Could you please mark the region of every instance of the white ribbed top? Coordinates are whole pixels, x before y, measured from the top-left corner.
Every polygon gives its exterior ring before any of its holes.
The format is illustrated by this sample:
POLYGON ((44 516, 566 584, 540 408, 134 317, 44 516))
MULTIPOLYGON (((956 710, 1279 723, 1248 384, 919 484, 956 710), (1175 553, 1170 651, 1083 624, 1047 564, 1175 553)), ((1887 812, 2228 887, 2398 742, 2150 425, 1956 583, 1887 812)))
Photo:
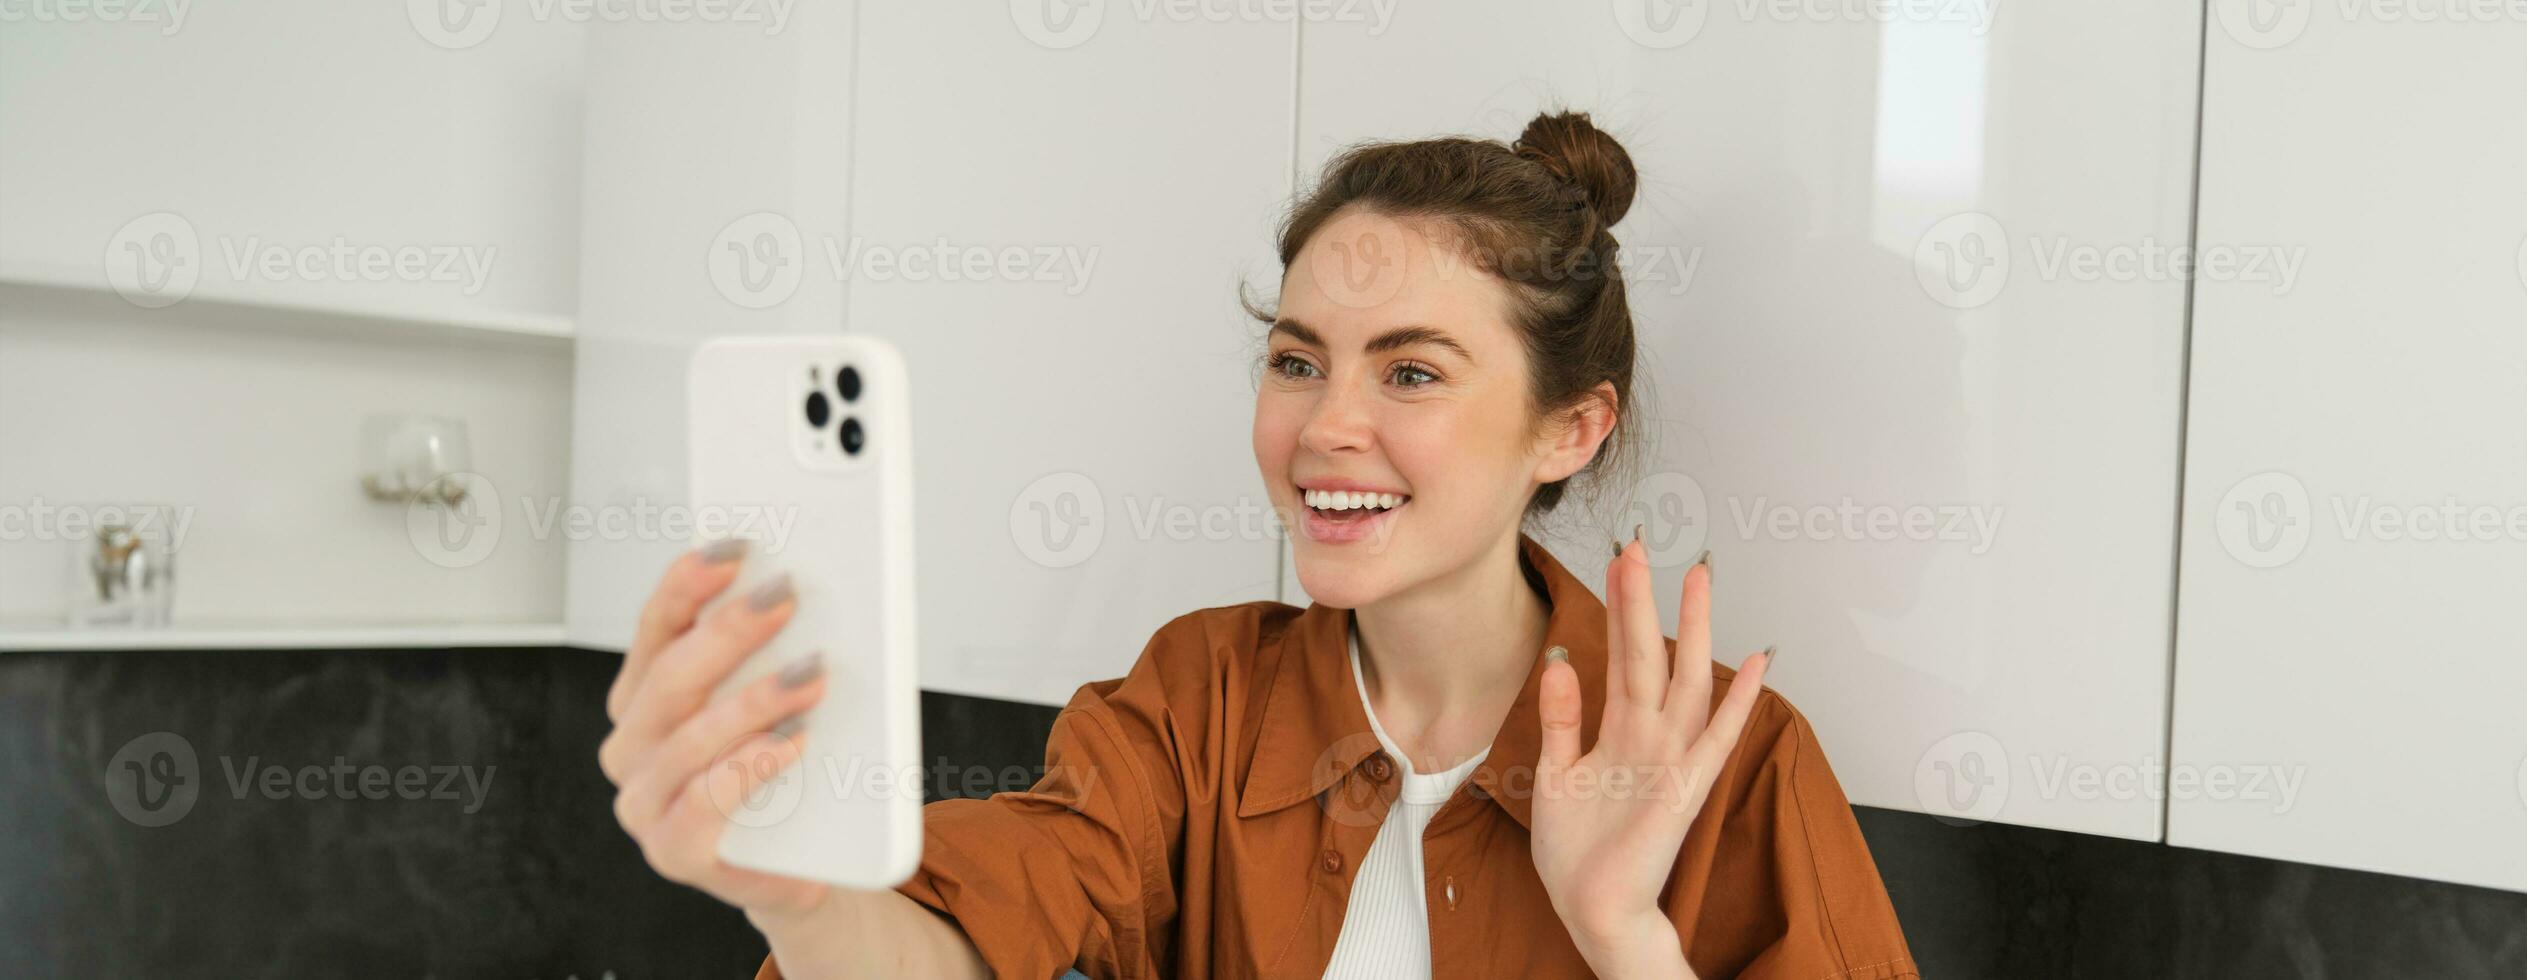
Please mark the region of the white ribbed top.
POLYGON ((1396 978, 1427 978, 1432 975, 1428 923, 1429 888, 1424 879, 1422 836, 1431 818, 1488 754, 1488 748, 1446 771, 1426 774, 1413 771, 1407 757, 1378 722, 1369 701, 1360 667, 1360 649, 1356 632, 1349 636, 1349 657, 1355 684, 1376 738, 1393 761, 1402 780, 1398 801, 1390 808, 1365 859, 1355 871, 1338 940, 1324 976, 1330 980, 1392 980, 1396 978))

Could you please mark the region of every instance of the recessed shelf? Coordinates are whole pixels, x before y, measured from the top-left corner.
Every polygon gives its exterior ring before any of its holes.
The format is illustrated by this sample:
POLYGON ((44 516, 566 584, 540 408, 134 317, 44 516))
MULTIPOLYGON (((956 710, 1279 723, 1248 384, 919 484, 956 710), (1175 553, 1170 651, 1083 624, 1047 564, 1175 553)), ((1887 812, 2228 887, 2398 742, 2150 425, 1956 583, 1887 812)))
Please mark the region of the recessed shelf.
POLYGON ((566 629, 557 623, 481 624, 454 623, 300 624, 238 622, 234 623, 196 623, 157 629, 107 628, 81 629, 30 623, 0 623, 0 653, 41 651, 146 650, 545 647, 566 645, 566 629))

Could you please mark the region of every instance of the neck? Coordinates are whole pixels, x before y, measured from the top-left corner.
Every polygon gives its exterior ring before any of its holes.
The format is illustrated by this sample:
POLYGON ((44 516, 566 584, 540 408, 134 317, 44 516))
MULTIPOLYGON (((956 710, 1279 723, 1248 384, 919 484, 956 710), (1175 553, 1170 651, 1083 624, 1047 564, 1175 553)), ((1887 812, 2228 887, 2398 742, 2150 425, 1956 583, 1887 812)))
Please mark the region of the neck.
POLYGON ((1491 744, 1541 652, 1549 618, 1547 603, 1528 585, 1521 567, 1515 528, 1454 573, 1355 610, 1361 653, 1362 679, 1378 722, 1408 755, 1415 771, 1438 771, 1460 762, 1491 744))

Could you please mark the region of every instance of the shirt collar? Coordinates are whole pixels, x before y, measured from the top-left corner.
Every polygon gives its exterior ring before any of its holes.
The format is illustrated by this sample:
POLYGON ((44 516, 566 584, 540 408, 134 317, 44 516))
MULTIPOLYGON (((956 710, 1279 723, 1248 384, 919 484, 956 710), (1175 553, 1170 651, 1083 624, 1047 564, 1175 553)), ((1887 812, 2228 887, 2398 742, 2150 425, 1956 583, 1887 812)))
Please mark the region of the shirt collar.
MULTIPOLYGON (((1254 761, 1240 799, 1239 817, 1251 817, 1316 797, 1380 749, 1350 673, 1347 643, 1351 610, 1311 603, 1284 631, 1257 737, 1254 761)), ((1603 710, 1605 675, 1604 604, 1540 544, 1522 531, 1518 551, 1527 580, 1541 585, 1549 606, 1545 647, 1562 646, 1578 675, 1581 695, 1583 742, 1592 741, 1603 710)), ((1540 743, 1538 704, 1541 674, 1546 662, 1540 650, 1487 755, 1467 781, 1526 828, 1529 822, 1540 743)))

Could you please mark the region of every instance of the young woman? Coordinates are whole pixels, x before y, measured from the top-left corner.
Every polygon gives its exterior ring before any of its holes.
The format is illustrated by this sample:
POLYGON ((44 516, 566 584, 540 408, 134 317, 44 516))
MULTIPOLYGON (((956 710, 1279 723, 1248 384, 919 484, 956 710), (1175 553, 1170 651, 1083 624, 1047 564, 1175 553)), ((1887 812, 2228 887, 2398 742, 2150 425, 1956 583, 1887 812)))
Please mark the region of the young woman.
POLYGON ((772 731, 825 693, 822 679, 798 670, 706 708, 706 692, 789 619, 796 601, 779 581, 697 623, 697 610, 733 578, 735 545, 705 548, 673 564, 652 597, 607 705, 618 726, 599 752, 624 826, 659 872, 745 909, 772 947, 761 977, 1053 977, 1073 967, 1095 977, 1738 977, 1875 980, 1918 976, 1862 836, 1811 729, 1789 703, 1759 685, 1773 654, 1752 654, 1737 671, 1711 662, 1709 553, 1684 576, 1677 640, 1662 636, 1639 534, 1611 550, 1603 603, 1522 529, 1557 506, 1574 477, 1606 483, 1629 451, 1635 338, 1610 228, 1631 205, 1636 175, 1626 152, 1579 113, 1538 116, 1513 145, 1457 138, 1356 147, 1337 158, 1283 225, 1280 303, 1271 313, 1251 438, 1312 606, 1263 602, 1191 612, 1162 626, 1125 677, 1085 684, 1056 719, 1042 779, 1030 790, 928 805, 921 869, 898 889, 862 893, 730 868, 713 856, 722 800, 744 792, 757 767, 714 764, 730 756, 795 760, 795 745, 772 731))

